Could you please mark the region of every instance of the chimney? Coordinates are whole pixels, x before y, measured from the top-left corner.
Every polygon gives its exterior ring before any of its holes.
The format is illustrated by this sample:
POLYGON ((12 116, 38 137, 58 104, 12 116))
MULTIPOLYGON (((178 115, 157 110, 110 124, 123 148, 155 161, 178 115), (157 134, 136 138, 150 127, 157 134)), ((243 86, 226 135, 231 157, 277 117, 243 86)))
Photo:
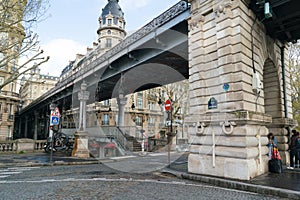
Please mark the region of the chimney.
POLYGON ((89 54, 93 49, 94 48, 87 47, 87 54, 89 54))
POLYGON ((96 49, 98 45, 98 43, 97 42, 93 42, 93 49, 96 49))

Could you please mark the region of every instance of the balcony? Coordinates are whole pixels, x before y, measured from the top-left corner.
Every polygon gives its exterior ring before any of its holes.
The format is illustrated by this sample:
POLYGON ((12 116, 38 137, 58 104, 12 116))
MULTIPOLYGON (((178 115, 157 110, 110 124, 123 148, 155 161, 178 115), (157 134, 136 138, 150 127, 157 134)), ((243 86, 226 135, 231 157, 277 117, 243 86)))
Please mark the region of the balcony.
POLYGON ((0 91, 0 95, 12 97, 15 97, 19 98, 19 94, 14 92, 6 91, 0 91))

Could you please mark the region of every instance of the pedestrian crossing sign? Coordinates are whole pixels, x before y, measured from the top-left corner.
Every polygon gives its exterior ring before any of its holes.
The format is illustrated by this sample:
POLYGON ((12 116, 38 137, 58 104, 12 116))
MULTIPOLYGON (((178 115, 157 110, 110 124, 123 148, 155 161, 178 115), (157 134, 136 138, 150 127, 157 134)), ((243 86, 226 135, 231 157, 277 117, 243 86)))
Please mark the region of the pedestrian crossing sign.
POLYGON ((51 121, 50 125, 58 125, 59 123, 59 117, 55 116, 51 116, 51 121))

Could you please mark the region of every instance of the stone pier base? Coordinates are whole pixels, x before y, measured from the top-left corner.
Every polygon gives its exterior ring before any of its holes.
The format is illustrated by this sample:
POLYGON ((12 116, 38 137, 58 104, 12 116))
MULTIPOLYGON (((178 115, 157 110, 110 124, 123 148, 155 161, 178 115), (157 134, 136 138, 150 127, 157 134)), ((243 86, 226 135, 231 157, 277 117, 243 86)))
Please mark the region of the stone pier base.
POLYGON ((215 166, 213 166, 213 160, 212 156, 195 154, 190 154, 188 161, 189 165, 188 166, 188 171, 191 173, 208 175, 221 177, 234 179, 245 180, 250 180, 250 179, 263 174, 268 171, 268 158, 264 157, 263 163, 259 163, 254 159, 242 159, 226 157, 217 157, 215 160, 215 166))
POLYGON ((88 133, 84 131, 78 131, 74 133, 75 139, 75 141, 74 148, 72 152, 72 157, 87 158, 89 158, 90 157, 88 147, 88 133))

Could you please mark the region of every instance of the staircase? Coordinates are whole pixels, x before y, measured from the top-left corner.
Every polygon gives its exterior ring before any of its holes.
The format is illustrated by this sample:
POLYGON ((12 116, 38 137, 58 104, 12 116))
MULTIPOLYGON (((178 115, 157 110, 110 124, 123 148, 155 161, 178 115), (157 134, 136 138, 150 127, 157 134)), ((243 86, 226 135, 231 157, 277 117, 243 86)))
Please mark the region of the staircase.
POLYGON ((127 141, 127 147, 129 150, 130 151, 135 152, 142 151, 141 143, 138 141, 142 141, 143 138, 142 135, 141 129, 139 129, 136 127, 135 126, 131 127, 127 126, 129 127, 119 127, 120 132, 124 135, 127 141))
POLYGON ((126 138, 128 147, 130 151, 135 152, 142 151, 142 149, 141 145, 137 140, 135 137, 131 136, 126 134, 125 136, 126 138))

